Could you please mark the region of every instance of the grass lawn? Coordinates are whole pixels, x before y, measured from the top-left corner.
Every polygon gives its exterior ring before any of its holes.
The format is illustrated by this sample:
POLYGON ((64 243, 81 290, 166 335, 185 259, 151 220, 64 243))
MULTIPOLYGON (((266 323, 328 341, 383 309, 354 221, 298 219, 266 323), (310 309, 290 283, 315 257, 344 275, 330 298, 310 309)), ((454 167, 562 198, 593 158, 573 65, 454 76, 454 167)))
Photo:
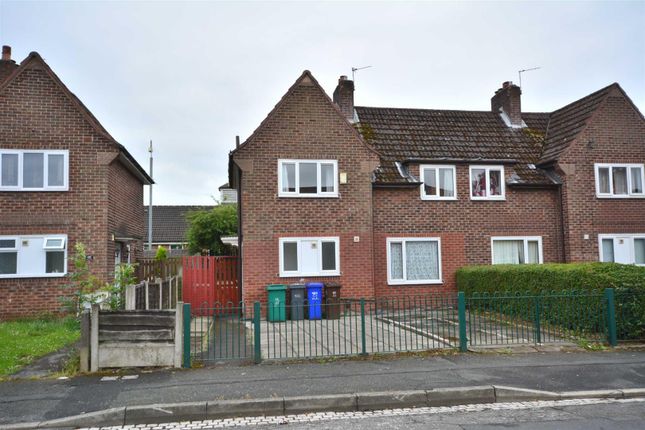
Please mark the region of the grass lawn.
POLYGON ((80 335, 79 323, 72 317, 58 318, 49 318, 27 319, 4 322, 0 322, 0 377, 14 373, 24 366, 38 358, 63 347, 77 340, 80 335))

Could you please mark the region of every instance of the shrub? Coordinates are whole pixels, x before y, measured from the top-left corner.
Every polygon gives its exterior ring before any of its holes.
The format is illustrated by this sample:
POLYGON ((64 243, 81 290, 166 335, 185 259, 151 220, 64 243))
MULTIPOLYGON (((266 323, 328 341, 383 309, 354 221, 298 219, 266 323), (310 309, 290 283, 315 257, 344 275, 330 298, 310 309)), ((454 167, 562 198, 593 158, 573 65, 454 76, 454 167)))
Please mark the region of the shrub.
POLYGON ((154 259, 156 260, 154 261, 165 261, 168 257, 168 253, 165 247, 161 246, 160 245, 157 249, 154 259))
POLYGON ((605 288, 614 288, 618 340, 645 339, 645 267, 608 263, 573 263, 566 264, 469 266, 458 269, 456 276, 458 289, 471 297, 479 296, 475 303, 494 307, 498 312, 531 319, 531 298, 521 300, 527 303, 519 311, 512 306, 521 299, 511 299, 506 296, 535 296, 547 293, 552 296, 543 299, 540 314, 542 320, 570 330, 594 333, 603 332, 605 325, 605 302, 602 295, 605 288))

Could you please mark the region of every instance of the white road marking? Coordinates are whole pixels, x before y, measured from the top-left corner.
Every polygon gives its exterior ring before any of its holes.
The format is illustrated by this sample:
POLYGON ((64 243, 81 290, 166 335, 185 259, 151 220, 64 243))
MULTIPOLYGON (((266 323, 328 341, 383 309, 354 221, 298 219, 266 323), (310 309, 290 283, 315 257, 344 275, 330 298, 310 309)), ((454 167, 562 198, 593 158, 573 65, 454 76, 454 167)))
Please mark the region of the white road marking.
POLYGON ((105 376, 101 378, 100 381, 104 382, 107 381, 115 381, 119 379, 119 376, 105 376))
MULTIPOLYGON (((633 398, 629 399, 577 399, 546 401, 520 402, 479 404, 439 407, 404 408, 357 412, 323 412, 294 415, 247 417, 199 421, 141 425, 131 426, 101 427, 102 430, 124 430, 128 429, 163 430, 211 429, 215 428, 288 424, 295 423, 311 423, 321 421, 374 418, 379 417, 406 416, 434 414, 448 414, 457 413, 480 412, 491 410, 520 410, 559 407, 619 403, 632 403, 636 402, 645 403, 645 398, 633 398)), ((88 428, 80 430, 91 430, 88 428)))

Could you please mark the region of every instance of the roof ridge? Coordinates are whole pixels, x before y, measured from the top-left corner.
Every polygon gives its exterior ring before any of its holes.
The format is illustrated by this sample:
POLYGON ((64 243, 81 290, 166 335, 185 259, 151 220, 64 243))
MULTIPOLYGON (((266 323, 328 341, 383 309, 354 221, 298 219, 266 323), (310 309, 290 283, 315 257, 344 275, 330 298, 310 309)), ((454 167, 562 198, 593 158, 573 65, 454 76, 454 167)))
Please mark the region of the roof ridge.
MULTIPOLYGON (((355 106, 355 109, 376 109, 403 110, 417 111, 430 112, 465 112, 472 113, 493 114, 497 114, 499 113, 487 110, 479 110, 457 109, 446 109, 424 108, 413 108, 391 107, 362 106, 355 106)), ((548 112, 522 112, 522 114, 532 114, 549 115, 552 113, 547 111, 548 112)))
POLYGON ((551 112, 551 114, 556 114, 554 113, 559 112, 568 108, 586 99, 588 99, 600 94, 604 91, 608 91, 611 87, 616 87, 620 88, 620 85, 616 82, 613 83, 593 92, 574 101, 569 103, 562 107, 551 112))

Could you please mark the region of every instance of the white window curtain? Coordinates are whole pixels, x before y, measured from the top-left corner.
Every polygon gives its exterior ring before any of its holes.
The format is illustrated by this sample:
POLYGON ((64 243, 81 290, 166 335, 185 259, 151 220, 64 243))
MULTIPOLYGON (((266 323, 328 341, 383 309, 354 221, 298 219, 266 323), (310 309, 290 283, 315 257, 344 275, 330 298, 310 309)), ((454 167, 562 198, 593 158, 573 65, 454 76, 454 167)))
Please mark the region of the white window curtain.
POLYGON ((643 194, 642 174, 641 176, 642 169, 640 168, 633 167, 630 169, 631 175, 631 192, 635 194, 643 194))
POLYGON ((0 180, 0 185, 5 186, 18 186, 18 169, 19 161, 18 154, 1 154, 1 162, 0 169, 2 173, 0 180))
POLYGON ((438 243, 427 241, 410 241, 406 243, 406 270, 407 280, 433 280, 439 278, 438 257, 438 243))
POLYGON ((614 167, 612 170, 613 176, 614 194, 627 194, 627 173, 625 167, 614 167))
POLYGON ((634 248, 635 264, 645 264, 645 238, 636 238, 638 239, 634 239, 634 248))
POLYGON ((282 166, 282 192, 296 192, 295 175, 295 164, 284 163, 282 166))
POLYGON ((524 263, 524 248, 522 240, 495 240, 493 243, 493 264, 520 264, 524 263))
POLYGON ((321 192, 334 192, 334 164, 321 164, 321 192))
POLYGON ((598 169, 599 175, 599 192, 605 194, 606 194, 610 193, 609 174, 609 168, 600 168, 598 169))
POLYGON ((403 278, 403 262, 402 243, 390 243, 390 268, 391 278, 399 280, 403 278))
POLYGON ((442 168, 439 169, 440 179, 439 184, 440 182, 440 197, 454 197, 455 193, 454 192, 453 173, 453 169, 442 168))

